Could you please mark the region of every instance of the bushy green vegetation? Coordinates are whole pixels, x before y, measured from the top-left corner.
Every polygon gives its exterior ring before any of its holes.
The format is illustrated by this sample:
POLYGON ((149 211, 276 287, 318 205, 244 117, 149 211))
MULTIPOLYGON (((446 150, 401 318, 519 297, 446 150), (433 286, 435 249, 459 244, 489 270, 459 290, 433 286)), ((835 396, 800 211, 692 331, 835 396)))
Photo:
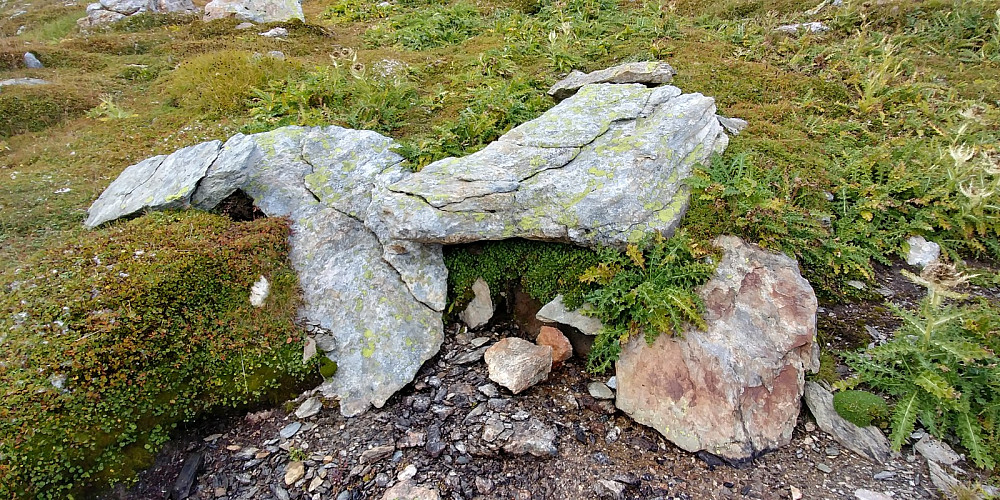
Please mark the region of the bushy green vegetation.
POLYGON ((929 293, 916 312, 894 308, 905 322, 888 343, 857 353, 847 353, 847 362, 856 375, 838 385, 847 388, 861 384, 886 393, 896 398, 891 420, 890 443, 896 451, 906 442, 918 421, 933 435, 946 438, 956 437, 967 450, 969 458, 979 467, 993 469, 1000 456, 1000 429, 997 422, 1000 415, 1000 370, 995 353, 1000 352, 1000 309, 985 300, 969 305, 948 305, 945 298, 963 298, 950 290, 962 282, 962 278, 945 266, 933 266, 914 279, 929 288, 929 293))
POLYGON ((450 5, 434 5, 424 6, 390 17, 385 24, 379 25, 368 31, 365 36, 366 40, 377 46, 397 44, 411 50, 422 50, 461 43, 477 34, 484 24, 479 11, 475 5, 463 2, 450 5))
POLYGON ((203 54, 187 60, 171 73, 165 91, 168 96, 180 106, 207 113, 228 114, 247 109, 254 89, 265 87, 270 81, 285 79, 299 70, 298 65, 291 61, 249 52, 225 50, 203 54))
POLYGON ((316 370, 303 364, 301 334, 293 322, 298 301, 297 280, 287 261, 287 222, 277 218, 237 224, 222 216, 191 212, 180 214, 153 214, 79 237, 39 253, 0 276, 0 343, 4 352, 0 360, 0 457, 0 498, 63 498, 128 479, 149 462, 175 426, 214 411, 285 397, 289 390, 316 370), (263 274, 271 281, 271 294, 263 308, 253 308, 248 301, 250 286, 263 274))
POLYGON ((332 123, 353 128, 374 130, 384 133, 390 133, 399 128, 404 117, 421 102, 415 86, 404 78, 373 75, 371 70, 355 62, 350 69, 339 66, 324 68, 309 73, 300 78, 277 81, 256 92, 250 112, 253 122, 246 127, 248 132, 263 131, 286 125, 316 125, 332 123))
POLYGON ((579 279, 597 286, 584 297, 593 307, 592 314, 602 321, 604 328, 598 333, 587 362, 588 371, 598 373, 604 372, 617 360, 623 344, 633 337, 641 336, 650 344, 661 334, 682 335, 686 324, 699 328, 706 327, 702 315, 704 304, 694 289, 707 281, 715 269, 715 264, 699 258, 707 255, 683 231, 667 240, 658 234, 641 244, 630 244, 624 253, 613 249, 605 249, 600 252, 601 262, 584 273, 579 279))

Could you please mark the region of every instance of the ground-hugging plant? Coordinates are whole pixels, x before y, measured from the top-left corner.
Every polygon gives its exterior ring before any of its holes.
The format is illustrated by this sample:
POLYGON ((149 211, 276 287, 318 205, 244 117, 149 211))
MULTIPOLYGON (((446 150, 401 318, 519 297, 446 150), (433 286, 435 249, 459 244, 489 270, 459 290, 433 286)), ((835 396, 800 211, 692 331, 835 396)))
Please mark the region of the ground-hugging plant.
POLYGON ((422 103, 414 84, 405 78, 382 77, 365 73, 365 67, 355 62, 351 68, 340 65, 314 70, 301 77, 275 81, 255 91, 250 111, 251 123, 244 128, 249 132, 258 132, 288 125, 312 126, 316 125, 335 124, 353 128, 374 130, 383 133, 389 133, 397 129, 404 117, 422 103))
POLYGON ((0 498, 63 498, 90 495, 98 488, 126 480, 146 465, 176 426, 212 411, 282 398, 316 371, 312 365, 303 365, 301 333, 293 322, 298 301, 297 280, 288 263, 287 222, 276 218, 237 223, 221 216, 193 212, 180 214, 158 213, 81 236, 35 255, 16 271, 0 276, 0 344, 0 400, 0 498), (249 305, 249 289, 262 274, 271 280, 271 294, 261 309, 249 305))
POLYGON ((602 321, 603 329, 597 334, 587 362, 587 369, 594 373, 605 372, 618 357, 623 344, 634 336, 643 336, 647 343, 652 343, 660 334, 681 335, 687 325, 703 329, 706 325, 702 317, 703 302, 694 289, 707 281, 716 267, 709 258, 710 250, 699 246, 682 231, 668 240, 658 233, 642 242, 628 245, 624 253, 614 249, 606 249, 599 252, 600 263, 587 270, 581 277, 581 281, 595 285, 595 289, 585 295, 585 299, 593 306, 589 313, 602 321))
POLYGON ((884 399, 880 396, 870 392, 858 390, 837 391, 833 397, 833 404, 837 414, 854 424, 861 427, 866 427, 884 420, 888 415, 889 409, 884 399))
POLYGON ((959 299, 964 297, 950 290, 965 280, 949 266, 937 264, 928 267, 914 280, 928 288, 928 295, 915 312, 894 308, 904 322, 891 341, 861 352, 846 354, 846 361, 856 376, 838 384, 842 388, 863 385, 891 396, 896 400, 891 418, 890 444, 897 450, 906 442, 918 421, 933 435, 945 438, 956 438, 967 450, 969 458, 979 467, 993 469, 1000 454, 1000 367, 996 354, 1000 348, 1000 310, 985 299, 971 305, 953 305, 945 302, 946 298, 959 299))

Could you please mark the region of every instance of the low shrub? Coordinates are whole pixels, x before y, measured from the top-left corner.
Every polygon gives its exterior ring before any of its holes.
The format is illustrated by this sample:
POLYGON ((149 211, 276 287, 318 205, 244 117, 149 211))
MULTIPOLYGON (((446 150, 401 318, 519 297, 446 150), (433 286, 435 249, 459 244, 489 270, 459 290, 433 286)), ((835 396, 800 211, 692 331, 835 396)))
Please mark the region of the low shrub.
POLYGON ((247 127, 247 132, 256 132, 288 125, 313 125, 336 124, 353 128, 374 130, 383 133, 390 133, 400 126, 405 116, 422 102, 413 84, 404 78, 392 78, 369 75, 363 64, 355 62, 350 69, 340 66, 326 67, 311 72, 300 78, 272 82, 261 90, 254 91, 253 103, 250 109, 251 122, 247 127))
POLYGON ((628 245, 624 253, 611 248, 599 251, 600 263, 590 268, 580 276, 581 281, 595 285, 594 289, 586 294, 585 298, 593 307, 591 314, 601 320, 603 328, 596 337, 587 362, 588 371, 599 373, 606 371, 619 356, 622 345, 633 337, 641 335, 650 344, 661 334, 681 335, 687 324, 701 329, 706 326, 702 316, 704 305, 694 288, 706 283, 714 271, 716 265, 704 258, 711 252, 689 238, 683 230, 668 239, 657 233, 641 243, 628 245))
POLYGON ((45 85, 27 85, 5 86, 0 94, 0 137, 8 137, 21 133, 41 130, 69 118, 80 116, 97 104, 97 97, 88 91, 77 86, 52 83, 45 85))
POLYGON ((381 24, 365 32, 365 41, 377 46, 399 45, 410 50, 423 50, 457 44, 479 34, 483 26, 483 19, 475 5, 463 1, 452 5, 434 5, 391 17, 381 24))
POLYGON ((834 393, 833 404, 837 414, 852 423, 860 427, 866 427, 883 420, 888 416, 889 410, 885 400, 880 396, 871 392, 856 390, 847 390, 834 393))
POLYGON ((0 276, 0 366, 0 391, 3 401, 0 417, 0 498, 61 498, 92 494, 96 489, 128 479, 148 464, 176 425, 216 411, 284 397, 294 385, 307 380, 316 367, 302 365, 302 335, 293 322, 298 299, 297 280, 288 263, 287 222, 279 219, 262 219, 242 223, 201 212, 157 213, 81 236, 28 258, 21 267, 0 276), (262 309, 249 305, 249 289, 261 275, 271 281, 271 293, 262 309))
POLYGON ((258 55, 243 51, 224 50, 199 55, 185 61, 167 77, 165 92, 179 106, 207 113, 224 115, 238 112, 250 108, 253 89, 266 87, 269 81, 284 80, 299 72, 300 68, 296 63, 263 55, 258 55))
POLYGON ((479 150, 498 138, 513 127, 537 117, 554 104, 546 95, 541 81, 528 77, 504 78, 481 78, 481 83, 465 90, 462 100, 467 104, 459 112, 457 118, 434 127, 431 136, 401 141, 401 146, 395 150, 407 159, 411 167, 417 170, 436 160, 451 156, 463 156, 479 150))

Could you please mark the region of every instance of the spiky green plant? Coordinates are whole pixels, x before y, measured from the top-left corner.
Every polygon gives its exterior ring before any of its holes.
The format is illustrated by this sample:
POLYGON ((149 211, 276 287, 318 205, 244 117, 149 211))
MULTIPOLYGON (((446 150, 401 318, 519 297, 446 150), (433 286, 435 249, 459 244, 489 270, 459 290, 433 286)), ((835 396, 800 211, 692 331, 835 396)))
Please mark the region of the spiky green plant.
POLYGON ((861 384, 894 396, 896 401, 891 420, 890 442, 897 451, 904 444, 918 421, 933 435, 944 438, 956 437, 967 450, 969 457, 980 467, 992 470, 1000 453, 997 419, 1000 415, 1000 369, 995 352, 1000 346, 1000 311, 985 300, 973 306, 958 306, 945 303, 945 299, 965 298, 951 290, 967 279, 946 265, 931 265, 919 277, 911 275, 911 279, 928 288, 928 294, 916 312, 893 308, 904 322, 891 341, 859 353, 847 353, 846 362, 855 371, 856 377, 841 384, 845 388, 861 384))

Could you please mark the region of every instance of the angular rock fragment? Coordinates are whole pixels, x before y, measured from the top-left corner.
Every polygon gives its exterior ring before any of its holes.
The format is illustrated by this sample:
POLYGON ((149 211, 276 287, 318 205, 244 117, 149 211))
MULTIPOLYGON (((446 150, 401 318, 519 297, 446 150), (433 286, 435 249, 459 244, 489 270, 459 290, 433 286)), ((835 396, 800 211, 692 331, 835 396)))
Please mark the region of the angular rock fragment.
POLYGON ((520 455, 529 454, 538 457, 556 456, 557 452, 556 441, 556 431, 554 427, 545 424, 536 418, 532 418, 529 420, 515 423, 511 437, 504 445, 503 449, 508 453, 520 455))
POLYGON ((542 326, 535 343, 541 346, 549 346, 552 350, 552 362, 557 365, 573 356, 573 348, 566 336, 558 329, 549 326, 542 326))
POLYGON ((906 251, 906 261, 908 265, 913 266, 925 267, 938 260, 940 253, 940 247, 938 243, 928 241, 921 236, 911 236, 906 241, 905 249, 906 251))
POLYGON ((588 335, 597 335, 603 326, 600 320, 594 317, 585 314, 583 313, 592 307, 588 304, 584 304, 580 309, 572 311, 568 311, 564 305, 562 295, 558 295, 550 302, 544 305, 536 314, 536 318, 544 323, 553 323, 564 324, 575 328, 588 335))
POLYGON ((514 337, 509 337, 501 340, 486 350, 484 357, 488 367, 490 379, 517 394, 547 378, 552 366, 552 348, 547 346, 539 346, 525 340, 514 337))
POLYGON ((218 155, 222 143, 218 141, 210 141, 181 149, 167 156, 154 156, 124 170, 88 209, 88 216, 84 224, 88 227, 92 228, 115 219, 133 215, 145 210, 162 210, 186 208, 190 207, 190 200, 199 182, 205 175, 209 167, 218 155))
POLYGON ((556 83, 547 93, 558 101, 566 99, 576 93, 579 89, 588 84, 607 83, 623 84, 636 83, 653 86, 669 83, 677 72, 666 62, 652 61, 654 62, 636 62, 622 64, 614 67, 587 73, 574 70, 565 78, 556 83))
POLYGON ((434 489, 419 485, 411 480, 406 480, 398 483, 384 492, 381 500, 440 500, 440 494, 434 489))
POLYGON ((837 413, 833 404, 833 395, 817 383, 813 382, 807 382, 804 389, 804 398, 819 428, 832 436, 843 446, 853 451, 864 458, 879 464, 886 463, 891 457, 891 452, 888 440, 884 436, 879 429, 873 426, 862 428, 842 418, 837 413))
POLYGON ((590 84, 536 119, 520 125, 480 151, 462 158, 447 158, 428 165, 419 172, 389 186, 390 195, 381 200, 381 211, 391 235, 397 239, 446 244, 515 238, 565 242, 594 247, 605 245, 622 246, 650 231, 671 235, 688 205, 689 189, 684 182, 695 166, 726 147, 728 138, 716 115, 715 100, 700 94, 683 94, 675 87, 667 86, 650 89, 638 84, 590 84))
POLYGON ((482 278, 478 278, 473 284, 472 289, 474 296, 466 308, 459 315, 459 317, 471 330, 487 324, 494 314, 494 306, 491 297, 491 293, 488 285, 482 278))
POLYGON ((732 237, 720 237, 716 242, 725 252, 712 279, 697 291, 707 305, 704 317, 708 325, 705 331, 688 329, 681 338, 661 335, 649 347, 641 336, 624 345, 617 366, 617 407, 637 421, 653 427, 681 448, 693 452, 703 450, 732 461, 742 460, 789 443, 797 419, 806 371, 818 369, 818 347, 815 343, 817 302, 812 289, 799 273, 797 263, 786 256, 771 253, 732 237))

